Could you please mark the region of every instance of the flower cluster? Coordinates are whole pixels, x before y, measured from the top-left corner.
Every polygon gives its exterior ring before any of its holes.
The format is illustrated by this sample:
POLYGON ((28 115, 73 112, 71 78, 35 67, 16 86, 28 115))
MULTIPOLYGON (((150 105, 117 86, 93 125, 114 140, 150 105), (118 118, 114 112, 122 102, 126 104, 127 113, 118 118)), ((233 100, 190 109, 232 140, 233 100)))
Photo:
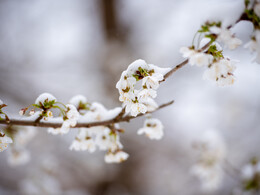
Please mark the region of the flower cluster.
POLYGON ((19 113, 21 116, 25 115, 27 110, 32 106, 34 108, 29 111, 29 115, 34 116, 31 118, 38 118, 40 121, 42 118, 46 121, 50 118, 54 117, 53 116, 52 110, 51 112, 50 109, 55 108, 61 108, 56 105, 58 103, 56 98, 51 94, 47 93, 44 93, 37 97, 35 104, 33 104, 27 107, 20 110, 19 113), (35 110, 37 107, 40 111, 35 112, 35 110))
POLYGON ((204 79, 216 81, 218 86, 222 86, 229 85, 233 84, 235 80, 233 73, 235 69, 234 63, 235 62, 228 59, 222 59, 211 65, 204 73, 203 77, 204 79))
MULTIPOLYGON (((75 127, 79 118, 80 113, 79 113, 77 109, 73 104, 69 104, 65 105, 62 103, 58 102, 56 98, 51 94, 47 93, 43 93, 36 99, 35 104, 33 104, 27 107, 20 110, 19 114, 21 115, 25 115, 26 111, 32 106, 34 108, 29 111, 29 115, 32 115, 27 119, 34 120, 37 122, 41 121, 42 119, 46 121, 48 120, 51 122, 59 122, 63 121, 62 126, 59 128, 53 129, 55 128, 49 128, 48 131, 49 132, 56 135, 57 134, 64 134, 68 133, 71 127, 75 127), (57 109, 60 111, 60 115, 58 117, 54 117, 53 114, 52 109, 57 109), (41 111, 35 111, 35 109, 39 109, 41 111)), ((82 108, 82 105, 78 105, 76 106, 81 106, 82 108)))
POLYGON ((11 146, 9 151, 8 149, 8 156, 7 160, 10 165, 13 166, 23 165, 29 162, 30 160, 30 154, 28 150, 26 149, 26 145, 33 139, 36 134, 36 129, 32 127, 23 127, 13 126, 6 129, 12 136, 14 142, 11 146))
POLYGON ((163 126, 160 120, 153 118, 149 118, 147 119, 146 119, 144 123, 144 127, 138 130, 138 132, 137 132, 139 135, 144 134, 151 139, 155 139, 158 140, 162 138, 163 136, 163 126))
POLYGON ((207 131, 203 134, 198 142, 194 144, 195 150, 196 148, 199 152, 199 157, 197 163, 193 166, 191 170, 192 174, 196 176, 200 180, 202 189, 204 191, 213 191, 217 189, 220 185, 222 180, 223 172, 221 166, 226 154, 225 144, 220 136, 217 132, 213 130, 208 130, 210 131, 207 131))
POLYGON ((120 96, 119 99, 123 104, 126 109, 126 113, 130 113, 132 116, 136 116, 141 113, 145 113, 151 109, 155 109, 157 105, 153 99, 158 95, 156 91, 159 87, 159 83, 164 80, 164 74, 170 70, 167 68, 160 68, 152 64, 148 64, 143 60, 138 59, 128 66, 127 70, 123 71, 120 79, 116 85, 116 87, 119 91, 120 96), (139 85, 139 90, 138 88, 139 85))
POLYGON ((220 42, 225 44, 226 47, 231 50, 235 49, 242 44, 242 41, 236 37, 235 36, 229 29, 221 27, 215 26, 213 26, 209 28, 209 32, 210 34, 214 34, 217 38, 216 41, 220 42))
POLYGON ((2 152, 7 149, 8 145, 9 144, 13 142, 11 138, 7 136, 1 131, 0 132, 0 152, 2 152))
MULTIPOLYGON (((203 24, 201 28, 198 32, 204 34, 205 38, 200 42, 203 43, 206 39, 209 45, 205 50, 201 49, 195 49, 194 45, 190 47, 181 47, 180 51, 184 57, 189 59, 188 63, 192 65, 196 65, 199 67, 205 67, 207 68, 204 74, 203 78, 214 81, 219 86, 224 86, 233 84, 235 80, 234 74, 233 73, 235 69, 234 62, 228 58, 224 57, 223 54, 222 49, 218 42, 222 42, 230 49, 234 49, 238 47, 242 42, 232 34, 230 30, 226 28, 221 27, 221 23, 209 23, 207 22, 204 26, 203 24)), ((202 46, 205 47, 206 45, 202 46)))
MULTIPOLYGON (((110 163, 118 163, 123 161, 127 159, 129 155, 121 150, 123 147, 120 141, 120 137, 119 133, 122 132, 118 124, 114 124, 107 126, 102 126, 87 128, 80 128, 77 134, 70 147, 70 150, 83 151, 89 151, 90 153, 94 152, 98 149, 103 151, 107 151, 107 154, 105 156, 105 162, 110 163)), ((116 108, 111 110, 107 110, 102 104, 95 102, 91 103, 93 104, 88 104, 88 108, 86 109, 84 114, 80 115, 79 121, 84 122, 94 122, 112 119, 118 115, 121 112, 122 108, 116 108)), ((79 102, 75 101, 69 101, 75 105, 79 105, 79 102)), ((82 101, 82 99, 73 97, 73 100, 78 99, 78 101, 82 101)))

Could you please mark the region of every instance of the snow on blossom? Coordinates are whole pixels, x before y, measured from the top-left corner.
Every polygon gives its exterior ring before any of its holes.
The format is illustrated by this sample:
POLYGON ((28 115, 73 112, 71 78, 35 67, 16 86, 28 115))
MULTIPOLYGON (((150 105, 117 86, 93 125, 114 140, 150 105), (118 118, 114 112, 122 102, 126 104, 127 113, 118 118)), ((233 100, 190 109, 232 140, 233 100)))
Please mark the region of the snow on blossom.
POLYGON ((230 30, 226 28, 221 28, 216 26, 212 26, 210 29, 210 32, 217 35, 217 41, 222 42, 224 43, 226 47, 227 47, 231 50, 232 50, 236 48, 242 44, 242 41, 234 36, 230 30))
POLYGON ((86 104, 87 102, 87 98, 85 96, 81 95, 77 95, 73 97, 72 97, 69 102, 69 103, 73 105, 77 108, 79 107, 80 103, 86 104))
POLYGON ((144 127, 138 130, 137 134, 139 135, 144 134, 151 139, 155 139, 158 140, 162 138, 163 136, 163 126, 160 120, 153 118, 149 118, 145 120, 144 127))
POLYGON ((13 143, 12 139, 11 138, 7 136, 1 131, 0 134, 0 152, 2 152, 7 149, 8 145, 8 144, 13 143))
POLYGON ((108 110, 101 104, 97 102, 92 102, 90 106, 88 111, 79 117, 79 122, 92 122, 105 120, 109 120, 115 118, 122 110, 122 108, 121 107, 117 107, 113 109, 108 110))
POLYGON ((186 47, 181 47, 180 49, 180 53, 182 53, 183 57, 189 59, 189 64, 193 66, 193 65, 197 65, 199 67, 206 66, 210 65, 213 61, 213 56, 211 54, 207 54, 203 52, 197 51, 194 49, 186 47))
POLYGON ((79 114, 75 106, 71 104, 68 104, 66 105, 67 111, 65 111, 66 113, 66 120, 64 121, 69 121, 71 127, 74 127, 76 124, 79 117, 79 114))
MULTIPOLYGON (((67 134, 69 131, 71 127, 75 127, 80 116, 80 115, 75 106, 71 104, 67 104, 66 106, 65 115, 63 118, 63 122, 61 127, 59 128, 48 128, 48 133, 50 133, 54 135, 61 134, 67 134)), ((57 119, 59 119, 58 117, 57 119)))
POLYGON ((209 80, 211 80, 217 83, 218 86, 225 86, 234 84, 235 78, 233 74, 234 70, 235 70, 234 61, 232 61, 228 59, 220 59, 220 60, 212 64, 204 73, 203 78, 209 80))
POLYGON ((57 101, 57 100, 52 94, 48 93, 42 93, 42 94, 38 96, 35 102, 35 104, 41 104, 39 103, 44 104, 45 101, 49 101, 47 102, 53 101, 57 101))
POLYGON ((155 98, 157 95, 156 91, 159 87, 159 83, 164 80, 164 75, 171 69, 167 68, 160 68, 152 64, 148 64, 143 60, 140 59, 135 61, 128 66, 127 70, 123 71, 119 81, 117 82, 116 87, 119 91, 120 96, 119 99, 123 103, 123 107, 126 107, 126 113, 130 113, 130 115, 135 116, 141 113, 147 113, 147 106, 149 103, 148 98, 155 98))
POLYGON ((209 130, 207 131, 201 135, 200 140, 197 141, 194 145, 195 149, 197 149, 199 153, 198 156, 198 160, 196 164, 192 166, 191 171, 191 173, 199 179, 201 183, 201 187, 203 191, 210 192, 217 190, 220 186, 222 181, 223 173, 221 166, 226 155, 226 147, 225 143, 223 139, 217 131, 213 130, 209 130))
POLYGON ((129 156, 130 155, 125 152, 121 151, 118 151, 114 153, 110 152, 108 152, 105 156, 105 162, 108 163, 120 163, 126 160, 129 156))
POLYGON ((147 98, 146 102, 144 102, 144 104, 147 108, 147 111, 150 112, 151 112, 157 109, 158 108, 158 104, 151 98, 147 98))

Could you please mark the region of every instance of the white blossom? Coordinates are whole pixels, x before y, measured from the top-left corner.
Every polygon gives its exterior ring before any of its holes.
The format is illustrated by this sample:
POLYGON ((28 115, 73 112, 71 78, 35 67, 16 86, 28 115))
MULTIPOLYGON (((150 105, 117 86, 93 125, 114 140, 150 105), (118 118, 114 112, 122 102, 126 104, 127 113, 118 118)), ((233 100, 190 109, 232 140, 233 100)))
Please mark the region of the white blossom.
POLYGON ((128 66, 127 70, 122 72, 120 80, 117 82, 116 87, 119 91, 119 99, 123 104, 126 108, 126 112, 133 116, 137 116, 138 114, 147 112, 147 107, 149 103, 148 98, 155 98, 157 95, 156 89, 157 90, 160 82, 164 80, 164 75, 171 69, 165 68, 160 68, 156 66, 151 64, 147 64, 144 60, 137 60, 128 66), (141 86, 141 89, 136 86, 141 86))
MULTIPOLYGON (((44 116, 43 119, 46 121, 48 121, 49 118, 53 118, 53 114, 52 111, 48 110, 46 114, 48 116, 44 116)), ((36 113, 34 111, 33 114, 30 115, 33 115, 36 113)))
POLYGON ((153 73, 152 76, 145 76, 147 77, 143 78, 142 83, 143 86, 145 86, 149 89, 154 89, 154 90, 158 89, 159 86, 159 82, 163 80, 164 78, 162 74, 158 73, 153 73))
POLYGON ((70 100, 69 103, 73 105, 77 108, 79 107, 80 103, 86 104, 87 102, 87 98, 85 96, 81 95, 75 95, 77 96, 73 96, 70 100))
POLYGON ((210 28, 210 32, 215 34, 219 36, 217 36, 217 41, 222 42, 231 50, 235 49, 236 48, 242 44, 242 41, 234 36, 230 30, 225 28, 222 28, 214 26, 210 28))
POLYGON ((4 134, 3 132, 0 132, 0 152, 2 152, 7 149, 8 145, 8 144, 13 143, 12 139, 4 134))
POLYGON ((22 108, 19 112, 19 115, 22 116, 26 113, 25 112, 22 108))
POLYGON ((39 95, 35 102, 35 104, 41 104, 39 103, 44 104, 45 101, 49 101, 48 102, 55 100, 53 101, 57 101, 57 100, 52 94, 48 93, 41 93, 43 94, 39 95))
POLYGON ((188 47, 181 47, 180 50, 181 55, 182 54, 184 58, 189 58, 197 53, 196 52, 195 50, 188 47))
POLYGON ((194 144, 195 147, 199 152, 198 162, 191 168, 191 173, 197 177, 200 181, 201 183, 201 187, 203 191, 211 192, 217 190, 220 186, 222 181, 223 173, 223 172, 221 168, 223 161, 226 155, 226 147, 224 142, 221 136, 214 130, 208 130, 200 136, 200 140, 194 144))
POLYGON ((233 73, 235 69, 234 62, 227 59, 222 59, 212 64, 204 73, 203 78, 209 80, 215 81, 216 82, 218 86, 224 86, 233 84, 235 80, 233 73))
POLYGON ((96 146, 94 141, 91 137, 87 137, 84 139, 80 139, 76 138, 75 141, 74 139, 70 147, 70 150, 83 151, 87 150, 87 151, 91 152, 89 153, 95 152, 96 148, 96 146))
POLYGON ((147 107, 147 111, 150 112, 151 112, 157 109, 158 108, 158 104, 151 98, 147 98, 144 102, 143 100, 143 104, 147 107))
POLYGON ((245 45, 244 47, 249 49, 252 53, 255 53, 255 55, 253 59, 253 61, 259 63, 260 65, 260 30, 256 30, 253 34, 253 36, 251 40, 246 44, 245 45))
POLYGON ((121 151, 118 151, 114 153, 110 152, 108 152, 105 156, 105 162, 108 163, 120 163, 126 160, 129 156, 130 155, 125 152, 121 151))
POLYGON ((143 113, 143 114, 147 112, 147 106, 144 105, 146 104, 140 103, 130 103, 132 104, 127 104, 126 107, 126 113, 129 113, 129 111, 132 116, 136 116, 141 113, 143 113))
POLYGON ((18 127, 13 127, 18 130, 17 131, 14 135, 14 139, 15 145, 23 146, 29 143, 35 136, 37 132, 37 130, 33 127, 24 127, 18 126, 20 127, 16 126, 18 127))
POLYGON ((24 147, 35 137, 37 130, 33 127, 28 127, 16 126, 12 126, 12 130, 13 134, 12 133, 13 142, 14 142, 11 146, 10 150, 8 150, 8 155, 7 160, 10 165, 13 166, 23 165, 29 162, 30 160, 30 152, 24 147))
POLYGON ((95 139, 96 144, 99 148, 101 150, 108 150, 112 152, 114 152, 119 149, 122 149, 123 147, 120 141, 120 137, 118 133, 111 133, 111 130, 109 128, 105 128, 104 131, 96 136, 96 141, 95 139))
POLYGON ((75 127, 76 125, 80 115, 75 106, 71 104, 67 104, 66 107, 65 116, 63 118, 63 122, 61 127, 59 128, 48 128, 48 133, 50 133, 54 135, 61 134, 67 134, 69 131, 71 127, 75 127))
POLYGON ((0 98, 0 106, 1 104, 2 106, 3 102, 0 98))
POLYGON ((211 64, 213 61, 213 56, 209 54, 207 54, 202 51, 200 52, 190 48, 186 47, 182 47, 180 50, 180 51, 185 58, 187 57, 189 60, 189 64, 193 66, 193 65, 197 65, 199 67, 203 66, 207 66, 211 64))
POLYGON ((144 89, 140 91, 137 95, 137 100, 143 103, 144 102, 146 102, 148 98, 151 99, 151 98, 155 98, 157 95, 157 94, 156 90, 150 89, 144 89))
POLYGON ((155 139, 158 140, 162 138, 163 136, 163 126, 160 120, 153 118, 149 118, 145 120, 144 127, 138 130, 138 132, 137 132, 139 135, 144 134, 151 139, 155 139))
POLYGON ((197 164, 192 167, 191 172, 194 175, 199 179, 201 183, 201 187, 202 191, 207 192, 212 192, 218 189, 221 184, 223 176, 223 172, 221 166, 217 165, 209 165, 209 166, 201 164, 197 164))

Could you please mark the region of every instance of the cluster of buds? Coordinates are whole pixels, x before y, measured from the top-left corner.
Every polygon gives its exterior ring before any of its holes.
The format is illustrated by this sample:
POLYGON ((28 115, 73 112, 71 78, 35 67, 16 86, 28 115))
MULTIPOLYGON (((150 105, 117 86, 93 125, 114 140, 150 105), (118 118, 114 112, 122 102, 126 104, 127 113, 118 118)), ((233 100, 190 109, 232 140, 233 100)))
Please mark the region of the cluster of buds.
POLYGON ((35 103, 25 108, 23 108, 19 111, 19 115, 23 116, 24 115, 25 115, 27 111, 30 107, 34 107, 30 110, 29 109, 29 114, 30 116, 39 117, 39 120, 43 119, 46 121, 50 118, 54 117, 53 116, 53 114, 51 110, 49 109, 56 108, 62 109, 56 104, 58 104, 57 99, 52 95, 48 93, 43 93, 36 99, 35 103), (36 111, 34 110, 38 109, 41 111, 36 111))

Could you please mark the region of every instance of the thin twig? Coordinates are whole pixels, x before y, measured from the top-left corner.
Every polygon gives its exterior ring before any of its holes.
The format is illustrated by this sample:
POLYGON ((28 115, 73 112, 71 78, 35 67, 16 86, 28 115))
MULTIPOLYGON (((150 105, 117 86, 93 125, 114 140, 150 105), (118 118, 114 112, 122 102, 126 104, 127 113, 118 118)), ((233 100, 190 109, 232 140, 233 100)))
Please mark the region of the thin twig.
MULTIPOLYGON (((186 59, 186 60, 182 62, 174 67, 167 73, 164 75, 164 80, 160 82, 166 81, 165 80, 169 77, 175 72, 180 69, 187 64, 188 64, 188 59, 186 59)), ((202 51, 206 49, 210 46, 211 42, 208 42, 207 44, 202 47, 199 51, 202 51)))
MULTIPOLYGON (((147 114, 152 113, 158 110, 170 105, 174 103, 174 101, 170 101, 170 102, 160 105, 158 108, 153 111, 149 112, 147 112, 144 114, 140 114, 135 117, 133 116, 128 115, 123 117, 118 118, 118 116, 117 116, 114 118, 109 120, 101 121, 86 123, 77 123, 77 125, 73 128, 81 128, 85 127, 87 128, 97 126, 107 126, 115 123, 128 122, 132 119, 143 116, 147 114)), ((63 123, 56 123, 41 121, 37 123, 34 122, 36 121, 30 121, 15 119, 10 119, 9 123, 5 120, 0 120, 0 124, 14 125, 23 126, 31 126, 55 128, 60 128, 62 124, 63 123)))

